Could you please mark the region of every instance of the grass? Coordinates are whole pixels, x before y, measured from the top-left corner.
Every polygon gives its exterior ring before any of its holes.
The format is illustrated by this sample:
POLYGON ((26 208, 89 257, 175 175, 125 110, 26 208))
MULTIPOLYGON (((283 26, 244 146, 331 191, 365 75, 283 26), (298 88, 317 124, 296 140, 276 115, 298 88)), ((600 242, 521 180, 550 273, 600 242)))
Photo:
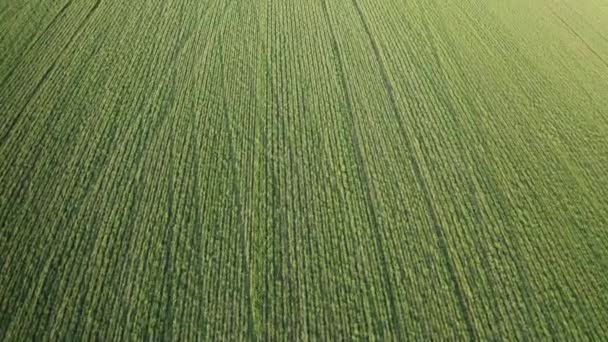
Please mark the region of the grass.
POLYGON ((599 340, 607 338, 608 304, 608 43, 608 9, 602 0, 480 1, 397 0, 297 1, 171 1, 61 0, 56 2, 0 0, 0 339, 313 340, 358 339, 393 340, 599 340))

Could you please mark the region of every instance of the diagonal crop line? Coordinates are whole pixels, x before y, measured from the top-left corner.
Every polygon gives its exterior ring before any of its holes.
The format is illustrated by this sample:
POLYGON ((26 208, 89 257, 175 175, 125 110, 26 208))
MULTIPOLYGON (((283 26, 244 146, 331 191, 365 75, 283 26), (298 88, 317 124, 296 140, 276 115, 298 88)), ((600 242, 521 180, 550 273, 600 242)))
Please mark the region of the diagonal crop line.
MULTIPOLYGON (((226 95, 228 89, 225 80, 224 69, 222 75, 222 89, 223 95, 222 99, 223 123, 225 126, 228 144, 229 154, 228 158, 231 165, 232 176, 231 178, 233 199, 236 207, 236 220, 238 228, 242 229, 243 236, 240 240, 242 270, 244 277, 244 284, 247 319, 246 327, 247 331, 247 338, 253 341, 258 341, 255 327, 254 312, 254 305, 251 285, 253 277, 251 270, 250 254, 247 248, 247 237, 245 224, 243 217, 245 211, 244 208, 243 198, 239 184, 239 169, 238 158, 234 138, 234 133, 229 116, 230 115, 228 106, 229 100, 226 95)), ((222 21, 227 17, 233 2, 227 2, 223 10, 222 21)), ((221 55, 225 58, 225 45, 221 45, 221 55)), ((227 29, 223 29, 219 39, 223 39, 227 29)))
POLYGON ((364 192, 368 209, 369 218, 374 229, 375 237, 374 241, 383 267, 382 271, 383 280, 388 288, 389 304, 391 320, 395 327, 398 340, 402 340, 402 327, 396 304, 397 300, 395 294, 395 290, 389 276, 388 271, 384 268, 388 263, 384 252, 384 248, 380 234, 381 225, 378 220, 379 215, 374 205, 377 196, 369 175, 364 157, 364 153, 361 146, 355 125, 355 117, 351 92, 350 92, 345 74, 344 63, 340 55, 338 41, 332 24, 327 6, 327 0, 323 0, 322 5, 325 18, 328 25, 331 37, 331 44, 335 62, 335 66, 346 103, 347 111, 350 116, 350 130, 351 141, 354 148, 357 170, 364 192))
MULTIPOLYGON (((50 22, 42 31, 35 40, 28 45, 21 55, 22 56, 28 53, 32 48, 36 47, 38 43, 58 20, 67 10, 73 2, 73 0, 68 0, 64 5, 53 18, 50 22)), ((6 84, 6 83, 14 73, 15 71, 21 65, 18 63, 12 67, 10 71, 5 76, 0 84, 6 84)))
POLYGON ((578 38, 585 47, 594 55, 601 61, 604 66, 608 67, 608 62, 605 57, 604 57, 597 52, 583 37, 569 24, 552 8, 551 7, 551 11, 554 15, 566 28, 571 34, 578 38))
POLYGON ((26 109, 34 100, 42 88, 42 85, 50 79, 50 75, 57 69, 59 63, 59 59, 63 56, 72 44, 76 37, 81 33, 85 26, 101 3, 101 0, 96 0, 96 1, 85 17, 71 36, 60 52, 47 69, 41 79, 39 80, 31 93, 25 103, 18 112, 19 114, 15 116, 11 122, 7 125, 7 129, 0 139, 0 148, 5 145, 6 141, 16 126, 26 109))
POLYGON ((256 332, 254 328, 254 324, 253 309, 254 305, 251 292, 251 285, 252 277, 247 248, 245 226, 243 219, 244 212, 241 193, 238 181, 238 163, 233 138, 233 131, 229 120, 228 99, 224 96, 223 103, 223 119, 226 130, 229 150, 229 158, 232 170, 232 190, 236 207, 238 228, 243 229, 243 236, 241 239, 242 269, 245 279, 244 283, 247 306, 247 330, 248 338, 257 341, 256 332))
POLYGON ((405 147, 408 152, 408 156, 413 169, 416 181, 423 191, 423 198, 438 242, 438 246, 447 267, 450 279, 453 284, 457 298, 459 309, 463 315, 468 335, 471 340, 476 340, 476 335, 472 317, 463 287, 458 278, 455 264, 450 253, 445 232, 440 223, 435 209, 430 196, 431 192, 428 184, 422 173, 422 168, 415 156, 412 144, 408 136, 405 124, 400 115, 392 84, 382 57, 378 43, 372 34, 367 20, 357 0, 351 0, 371 45, 382 79, 385 88, 388 95, 390 107, 400 130, 405 138, 405 147))

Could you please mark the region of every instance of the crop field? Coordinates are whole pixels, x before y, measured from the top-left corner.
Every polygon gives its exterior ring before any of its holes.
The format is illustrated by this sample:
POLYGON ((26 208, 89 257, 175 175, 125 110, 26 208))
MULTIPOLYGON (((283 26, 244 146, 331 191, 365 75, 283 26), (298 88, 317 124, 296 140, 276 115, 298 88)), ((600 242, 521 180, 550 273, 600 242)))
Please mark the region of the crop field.
POLYGON ((0 340, 254 340, 258 341, 407 340, 608 340, 608 0, 133 0, 0 0, 0 340))

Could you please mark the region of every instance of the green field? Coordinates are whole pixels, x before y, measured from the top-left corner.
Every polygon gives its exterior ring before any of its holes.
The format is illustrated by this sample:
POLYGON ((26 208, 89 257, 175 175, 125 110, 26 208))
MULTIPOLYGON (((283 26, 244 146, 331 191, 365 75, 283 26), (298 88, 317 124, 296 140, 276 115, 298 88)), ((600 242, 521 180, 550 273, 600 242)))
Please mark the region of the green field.
POLYGON ((0 0, 0 340, 257 340, 261 341, 406 340, 608 340, 608 0, 133 0, 0 0))

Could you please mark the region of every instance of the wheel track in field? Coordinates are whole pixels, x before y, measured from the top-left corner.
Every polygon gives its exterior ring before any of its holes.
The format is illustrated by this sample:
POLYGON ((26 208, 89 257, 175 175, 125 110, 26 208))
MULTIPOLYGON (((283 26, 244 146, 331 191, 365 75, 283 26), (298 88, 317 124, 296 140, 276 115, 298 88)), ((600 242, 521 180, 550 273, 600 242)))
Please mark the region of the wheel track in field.
POLYGON ((423 192, 423 199, 433 227, 434 232, 437 238, 438 246, 446 265, 450 279, 453 284, 459 308, 463 316, 468 336, 472 340, 476 340, 476 334, 467 298, 464 291, 463 286, 458 278, 456 267, 450 252, 444 229, 441 225, 431 199, 431 189, 423 175, 421 166, 415 155, 414 149, 408 136, 405 124, 400 116, 394 89, 383 60, 379 45, 372 33, 368 22, 357 0, 350 0, 357 13, 361 23, 368 38, 378 65, 384 87, 387 93, 391 110, 394 117, 404 137, 405 146, 414 174, 416 181, 423 192))
MULTIPOLYGON (((74 216, 73 214, 78 212, 78 209, 75 209, 71 211, 69 217, 67 218, 74 216)), ((48 119, 47 122, 47 126, 50 125, 50 121, 48 119)), ((87 191, 84 192, 86 193, 82 195, 83 197, 83 199, 86 195, 87 191)))
POLYGON ((278 222, 283 218, 277 210, 268 212, 268 207, 276 209, 280 194, 277 183, 276 160, 277 155, 275 142, 278 134, 275 130, 276 125, 277 107, 280 102, 280 95, 276 90, 276 69, 274 63, 276 53, 273 48, 274 38, 271 32, 276 32, 276 24, 273 20, 274 2, 270 1, 266 5, 266 23, 267 29, 265 58, 266 68, 266 100, 266 120, 270 123, 264 125, 263 143, 264 157, 264 172, 267 176, 265 183, 265 190, 267 197, 264 206, 265 228, 270 230, 268 241, 269 250, 267 257, 270 261, 266 263, 267 273, 265 285, 264 301, 271 304, 264 308, 264 321, 267 325, 264 338, 266 340, 276 338, 272 333, 272 324, 276 321, 277 326, 280 322, 276 317, 277 306, 281 304, 280 298, 277 294, 276 286, 269 280, 275 277, 281 280, 280 265, 277 266, 280 256, 281 248, 275 248, 276 236, 283 222, 278 222), (280 299, 275 302, 271 301, 272 295, 280 299))
MULTIPOLYGON (((557 328, 553 325, 554 323, 545 318, 546 322, 550 325, 549 329, 551 334, 553 338, 556 338, 557 328)), ((588 251, 593 254, 595 259, 599 260, 599 253, 590 245, 588 251)), ((547 86, 549 81, 542 75, 539 73, 535 73, 535 78, 542 79, 547 86)), ((522 53, 519 49, 514 50, 517 52, 518 58, 525 58, 522 53)), ((511 57, 505 52, 502 58, 507 60, 511 57)), ((580 234, 588 235, 588 230, 580 230, 580 234)), ((519 264, 520 263, 516 263, 516 267, 518 267, 520 273, 524 272, 519 264)), ((534 92, 540 96, 540 92, 535 87, 534 92)), ((572 178, 572 172, 570 168, 568 168, 568 172, 572 178)), ((591 237, 587 237, 582 241, 590 241, 591 237)), ((510 37, 508 37, 507 41, 511 41, 513 39, 510 37)), ((528 65, 532 63, 526 59, 528 65)), ((489 39, 493 36, 489 35, 487 39, 489 39)), ((524 91, 524 94, 528 95, 528 93, 524 91)), ((581 187, 586 185, 580 184, 581 187)), ((543 312, 542 314, 544 315, 547 313, 543 312)), ((548 9, 552 11, 551 7, 548 9)), ((557 13, 553 13, 556 15, 557 17, 557 13)), ((448 30, 445 27, 444 30, 448 30)), ((557 92, 557 89, 553 90, 557 92)), ((531 97, 529 101, 532 101, 531 97)), ((537 221, 540 218, 536 218, 537 221)), ((571 288, 570 291, 574 291, 571 288)), ((523 75, 525 73, 522 71, 523 75)), ((594 203, 593 201, 589 203, 594 203)), ((504 32, 504 30, 500 32, 504 32)), ((567 25, 566 23, 563 24, 567 25)), ((510 43, 513 44, 513 42, 510 43)), ((600 209, 595 209, 598 210, 600 209)), ((565 288, 567 287, 562 287, 565 288)))
MULTIPOLYGON (((254 313, 254 304, 252 299, 251 288, 252 278, 250 258, 246 239, 247 235, 246 226, 243 218, 244 212, 244 202, 239 183, 239 165, 234 138, 234 132, 230 120, 229 99, 225 96, 228 90, 225 75, 225 64, 219 69, 222 76, 221 86, 222 90, 222 123, 226 132, 226 136, 228 147, 228 159, 232 175, 230 183, 236 212, 236 220, 237 228, 243 230, 240 239, 241 266, 244 280, 243 283, 245 295, 244 301, 246 308, 246 333, 248 338, 256 341, 258 340, 255 328, 254 313)), ((234 2, 228 2, 224 6, 220 21, 225 21, 229 13, 234 2)), ((225 45, 222 44, 220 48, 220 54, 226 61, 226 54, 225 45)), ((221 40, 225 37, 228 25, 225 26, 219 36, 221 40)))
POLYGON ((592 54, 600 60, 602 64, 608 68, 608 60, 597 52, 573 27, 564 20, 562 16, 557 13, 552 7, 550 9, 553 15, 565 26, 567 30, 581 42, 592 54))
MULTIPOLYGON (((80 327, 81 318, 84 316, 84 303, 86 299, 86 291, 84 290, 87 283, 82 281, 81 288, 78 292, 85 293, 78 299, 78 304, 77 304, 79 312, 77 316, 76 324, 69 324, 74 326, 71 328, 67 327, 71 332, 73 334, 77 333, 77 328, 80 327)), ((140 197, 142 192, 142 181, 139 177, 136 182, 132 185, 133 192, 140 195, 133 196, 136 198, 140 197)), ((133 151, 135 158, 131 165, 140 165, 145 154, 141 151, 138 153, 133 151)), ((134 151, 137 151, 140 145, 144 144, 143 142, 148 140, 149 131, 144 131, 144 137, 139 139, 138 142, 141 141, 141 144, 135 144, 134 151)), ((133 121, 123 122, 123 125, 129 127, 133 126, 133 124, 137 122, 133 117, 133 121)), ((135 205, 133 201, 129 206, 127 210, 128 212, 132 212, 135 205)), ((132 214, 129 218, 129 226, 133 224, 134 220, 133 221, 134 216, 132 214)), ((128 235, 125 240, 129 240, 128 235)), ((98 240, 96 238, 90 241, 98 240)), ((116 128, 112 131, 116 132, 116 128)), ((156 135, 153 132, 152 136, 156 135)))
POLYGON ((40 80, 36 84, 33 90, 28 96, 25 102, 18 111, 18 114, 8 123, 7 127, 8 127, 0 139, 0 149, 5 146, 6 141, 16 126, 26 109, 35 99, 45 83, 50 79, 50 75, 57 69, 60 59, 68 50, 76 38, 76 37, 80 35, 85 26, 99 7, 102 1, 103 0, 96 0, 92 7, 84 18, 80 23, 78 27, 70 37, 67 42, 47 69, 40 80))
POLYGON ((330 31, 332 51, 335 62, 335 66, 343 93, 347 108, 347 111, 350 117, 349 124, 350 137, 355 154, 357 172, 362 186, 368 209, 368 215, 374 230, 374 241, 376 249, 380 258, 380 262, 383 267, 382 272, 382 277, 386 287, 392 324, 393 324, 398 341, 403 339, 403 329, 398 312, 396 293, 386 268, 388 261, 384 252, 384 247, 380 233, 381 225, 378 218, 379 216, 374 204, 377 198, 376 191, 370 179, 369 171, 364 156, 364 152, 361 146, 358 135, 356 131, 354 108, 352 97, 345 74, 344 62, 340 54, 338 42, 335 31, 331 21, 329 11, 327 5, 327 0, 323 0, 322 3, 323 12, 330 31))
MULTIPOLYGON (((27 46, 24 50, 21 55, 22 56, 30 52, 32 48, 36 46, 39 42, 51 28, 67 10, 72 4, 74 0, 68 0, 62 7, 49 23, 45 27, 35 40, 29 44, 27 46)), ((19 62, 11 68, 11 69, 2 80, 0 84, 6 84, 6 83, 14 73, 15 71, 20 65, 19 62)))
MULTIPOLYGON (((16 57, 23 55, 28 49, 32 42, 40 33, 39 29, 46 23, 53 19, 57 12, 51 13, 48 9, 50 16, 49 18, 39 12, 29 16, 24 20, 23 16, 33 9, 38 8, 35 6, 44 6, 45 1, 32 0, 28 2, 23 1, 20 7, 7 5, 9 1, 4 1, 6 4, 6 11, 0 10, 0 23, 7 25, 21 25, 10 29, 5 29, 0 32, 0 45, 22 43, 20 47, 9 49, 5 48, 0 54, 0 68, 6 72, 10 71, 13 67, 3 64, 16 57), (28 32, 28 25, 33 23, 37 26, 33 27, 33 32, 28 32), (17 55, 12 58, 7 57, 14 53, 17 55), (19 32, 15 37, 14 32, 19 32)), ((65 0, 55 5, 60 8, 65 4, 65 0)), ((1 77, 4 82, 5 73, 0 72, 3 76, 1 77)))
MULTIPOLYGON (((168 335, 170 339, 175 339, 174 333, 177 333, 177 340, 184 340, 182 336, 185 332, 179 330, 175 331, 175 322, 185 321, 186 309, 180 306, 180 288, 175 286, 175 282, 180 283, 185 275, 176 267, 175 276, 171 276, 169 271, 165 272, 166 276, 163 282, 167 282, 166 289, 168 299, 170 303, 166 304, 168 310, 173 310, 169 314, 169 321, 164 333, 168 335), (175 289, 175 295, 172 293, 175 289), (172 298, 176 298, 175 302, 172 298)), ((187 17, 188 26, 190 26, 190 30, 182 31, 181 37, 177 43, 177 47, 172 60, 176 61, 177 68, 187 65, 191 66, 196 55, 190 52, 189 56, 190 58, 182 56, 187 49, 191 47, 191 41, 196 39, 199 34, 199 25, 195 22, 196 15, 194 14, 187 17)), ((180 256, 180 238, 183 231, 179 228, 181 224, 177 221, 180 216, 180 206, 177 204, 176 211, 178 212, 173 222, 167 222, 167 235, 177 233, 177 237, 168 237, 167 241, 165 270, 172 270, 171 263, 177 264, 180 256), (176 232, 170 231, 174 227, 178 229, 176 232), (174 252, 175 258, 170 257, 174 252), (167 259, 172 260, 170 264, 167 259)), ((183 109, 180 105, 183 98, 180 98, 180 94, 188 89, 182 89, 184 83, 190 80, 191 74, 185 75, 184 70, 175 71, 173 83, 171 87, 171 93, 174 98, 171 111, 175 116, 174 120, 179 121, 178 116, 183 113, 183 109), (182 88, 177 91, 176 88, 182 88)), ((194 198, 194 203, 200 203, 200 199, 198 174, 190 174, 195 181, 193 188, 195 189, 194 198)), ((169 210, 170 210, 172 203, 179 203, 179 199, 174 202, 172 194, 175 190, 171 183, 177 180, 175 175, 171 175, 169 185, 169 210)), ((195 210, 194 216, 194 220, 195 233, 200 225, 200 216, 198 210, 195 210)), ((196 137, 189 132, 190 140, 183 143, 189 151, 191 145, 196 141, 196 137)), ((194 159, 197 166, 199 158, 199 151, 194 147, 194 159)), ((188 269, 185 274, 190 274, 192 265, 188 262, 188 269)), ((175 147, 172 152, 171 159, 175 159, 175 147)), ((175 145, 175 139, 170 140, 171 145, 175 145)), ((197 4, 195 13, 199 13, 199 8, 197 4)), ((182 143, 177 142, 177 148, 179 149, 182 143)), ((201 204, 196 204, 193 208, 199 208, 201 204)), ((180 22, 186 22, 186 19, 181 19, 180 22)), ((177 127, 173 129, 180 131, 177 127)), ((179 187, 181 184, 175 184, 179 187)))
MULTIPOLYGON (((470 111, 477 112, 475 105, 466 97, 461 98, 464 103, 460 103, 443 89, 432 84, 434 91, 437 95, 440 102, 450 113, 464 112, 468 110, 462 105, 467 105, 470 111)), ((484 227, 484 220, 478 217, 480 208, 479 199, 478 194, 490 191, 486 185, 480 184, 476 185, 457 169, 456 174, 459 179, 468 188, 474 208, 475 216, 477 227, 484 227), (484 190, 475 189, 479 186, 484 190)), ((531 292, 531 286, 525 275, 525 267, 520 264, 522 259, 518 248, 514 250, 510 248, 507 250, 512 261, 511 263, 520 286, 518 287, 522 293, 531 292)), ((431 45, 435 59, 441 70, 454 69, 463 74, 466 72, 460 64, 451 65, 443 61, 438 57, 440 53, 439 44, 433 44, 431 45)), ((502 206, 506 206, 504 196, 498 194, 501 198, 498 208, 498 213, 494 212, 504 222, 511 222, 513 217, 509 210, 502 206), (510 219, 505 220, 506 216, 510 219)), ((446 40, 447 46, 456 46, 456 42, 448 38, 449 27, 443 23, 438 24, 427 21, 425 28, 432 24, 441 29, 443 33, 438 35, 446 40)), ((489 41, 496 40, 497 45, 502 46, 498 40, 486 31, 477 27, 478 32, 485 32, 486 36, 478 39, 485 41, 489 41)), ((445 72, 438 72, 439 80, 445 84, 449 83, 449 78, 445 72)), ((498 238, 504 246, 510 243, 503 234, 499 234, 498 238)), ((467 15, 466 19, 471 26, 479 25, 467 15)), ((513 310, 517 314, 523 315, 522 311, 517 311, 514 306, 507 306, 508 310, 513 310)), ((431 41, 436 38, 427 30, 428 39, 431 41)), ((446 60, 451 61, 455 61, 459 59, 452 55, 446 60)), ((531 332, 520 327, 519 331, 527 334, 531 332)), ((525 311, 530 316, 533 314, 526 305, 525 311)), ((480 162, 471 157, 471 163, 476 164, 480 162)), ((484 256, 488 254, 483 248, 479 249, 484 256)), ((509 56, 503 56, 503 58, 508 60, 509 56)), ((483 263, 487 256, 481 259, 483 263)), ((483 144, 483 140, 477 142, 483 144)), ((483 268, 489 269, 487 265, 483 268)), ((481 171, 476 174, 483 174, 481 171)), ((483 210, 490 210, 489 207, 483 210)), ((462 150, 466 146, 461 146, 462 150)), ((525 338, 529 339, 530 335, 525 338)))
MULTIPOLYGON (((206 221, 202 213, 209 212, 209 192, 203 191, 204 187, 204 181, 210 178, 209 171, 203 173, 203 168, 201 168, 201 162, 204 164, 207 159, 201 154, 201 150, 205 146, 202 135, 196 133, 196 128, 205 127, 205 119, 203 115, 199 115, 193 122, 191 132, 191 139, 194 144, 192 151, 192 157, 194 161, 192 167, 193 190, 194 216, 193 220, 194 226, 194 234, 197 248, 194 249, 201 252, 210 249, 210 239, 205 240, 206 233, 201 228, 205 226, 206 221), (204 193, 203 197, 200 193, 204 193)), ((195 35, 198 39, 198 42, 205 41, 204 47, 201 48, 202 51, 207 51, 212 49, 218 39, 217 35, 213 33, 206 35, 202 35, 202 31, 198 31, 195 35)), ((202 322, 201 327, 203 336, 208 336, 208 329, 209 321, 204 314, 191 308, 191 315, 194 316, 196 321, 202 322)), ((207 261, 204 257, 204 253, 195 253, 196 263, 198 267, 206 266, 207 261)), ((209 78, 200 81, 202 85, 202 89, 207 89, 210 82, 209 78)), ((216 20, 216 16, 212 16, 212 24, 222 19, 221 13, 216 20)), ((209 56, 203 53, 204 66, 209 62, 209 56)), ((204 290, 207 284, 203 281, 201 286, 204 290)), ((203 291, 203 296, 208 296, 207 291, 203 291)))
MULTIPOLYGON (((564 0, 560 0, 559 2, 570 11, 580 18, 586 25, 588 27, 596 34, 600 37, 601 37, 603 41, 608 42, 608 37, 605 36, 605 35, 598 31, 596 27, 582 14, 577 10, 571 6, 568 2, 564 0)), ((608 8, 608 5, 604 7, 608 8)))
MULTIPOLYGON (((238 182, 238 167, 236 153, 233 138, 233 130, 230 124, 227 98, 224 98, 223 109, 224 123, 227 135, 229 154, 229 159, 233 173, 232 182, 232 190, 236 207, 237 223, 238 228, 245 229, 245 226, 243 220, 243 206, 241 193, 238 182)), ((245 280, 244 282, 246 298, 244 300, 247 304, 247 331, 248 337, 257 340, 256 332, 254 328, 253 313, 253 303, 251 295, 251 280, 252 276, 248 262, 247 252, 245 237, 241 237, 241 257, 242 269, 245 280)))
POLYGON ((228 104, 228 100, 225 96, 226 87, 224 83, 223 87, 224 95, 222 107, 223 111, 223 121, 227 134, 229 157, 231 168, 233 173, 232 178, 232 190, 236 207, 237 223, 238 227, 243 230, 243 236, 241 239, 241 265, 244 276, 245 299, 247 310, 247 333, 248 337, 257 340, 257 335, 254 328, 255 324, 253 317, 253 310, 254 304, 252 299, 251 290, 252 276, 250 268, 250 257, 247 249, 245 225, 243 218, 244 213, 242 196, 238 182, 239 178, 238 161, 234 139, 234 133, 230 122, 228 104))
MULTIPOLYGON (((25 199, 20 199, 19 197, 24 194, 31 185, 28 183, 32 181, 31 178, 35 172, 37 163, 40 161, 42 153, 44 149, 39 145, 43 144, 44 140, 42 139, 38 142, 38 146, 33 153, 34 157, 32 158, 32 162, 27 169, 23 171, 22 176, 16 188, 11 189, 9 198, 13 198, 7 203, 14 203, 18 201, 25 201, 25 199)), ((53 117, 47 117, 44 126, 46 127, 46 131, 52 131, 57 120, 53 120, 53 117)), ((4 227, 7 217, 0 217, 0 227, 4 227)), ((87 56, 87 62, 91 60, 94 54, 94 51, 87 56)), ((51 111, 52 112, 55 110, 57 106, 51 111)))
POLYGON ((139 156, 139 155, 140 154, 136 155, 139 156))
MULTIPOLYGON (((14 198, 11 202, 18 201, 20 196, 26 189, 31 181, 32 176, 35 170, 34 164, 24 172, 24 176, 18 186, 13 192, 9 198, 14 198)), ((67 215, 67 219, 65 216, 59 219, 66 218, 68 223, 78 212, 80 208, 72 208, 67 215)), ((47 259, 47 263, 50 265, 52 261, 56 259, 58 251, 53 251, 52 256, 47 259)), ((82 197, 83 199, 95 181, 96 177, 94 177, 90 183, 86 186, 85 193, 82 197)), ((32 160, 38 160, 42 149, 38 148, 34 153, 36 157, 32 160)), ((4 227, 6 220, 10 218, 10 215, 0 219, 1 226, 4 227)), ((53 122, 49 117, 45 122, 45 126, 51 127, 53 122)), ((9 327, 10 321, 0 320, 0 326, 5 325, 9 327)), ((11 255, 16 254, 14 249, 7 259, 12 260, 11 255)), ((40 217, 44 215, 44 213, 37 213, 36 217, 40 217)), ((0 329, 0 336, 6 330, 4 329, 0 329)), ((36 241, 33 239, 26 239, 25 241, 36 241)), ((91 54, 86 58, 90 59, 93 54, 91 54)), ((65 251, 61 251, 61 255, 65 253, 65 251)), ((31 246, 35 242, 31 242, 31 246)), ((50 131, 50 128, 46 129, 50 131)), ((73 249, 67 249, 71 251, 73 249)))
MULTIPOLYGON (((164 329, 164 334, 168 334, 168 340, 173 340, 173 324, 175 313, 173 287, 171 280, 173 271, 172 262, 174 252, 173 247, 174 234, 172 225, 173 226, 176 219, 173 211, 174 201, 174 180, 173 169, 170 167, 167 185, 167 221, 165 225, 165 235, 163 239, 165 247, 164 256, 164 276, 162 279, 162 291, 166 292, 167 298, 165 313, 168 317, 165 321, 167 325, 164 329)), ((179 57, 194 34, 194 29, 192 28, 187 32, 180 32, 182 36, 177 39, 176 46, 170 61, 179 61, 179 57)), ((178 102, 176 91, 178 78, 177 71, 174 68, 171 78, 167 107, 172 107, 178 102)), ((168 149, 172 151, 173 149, 174 140, 169 138, 168 149)), ((168 151, 169 155, 168 159, 173 159, 172 153, 168 151)), ((181 17, 180 22, 185 20, 181 17)), ((158 306, 160 311, 162 306, 158 306)))
MULTIPOLYGON (((365 325, 369 329, 367 336, 380 336, 379 332, 386 320, 377 318, 385 314, 380 307, 382 301, 375 301, 370 299, 370 290, 376 284, 382 286, 383 279, 380 272, 378 277, 362 277, 362 282, 357 282, 356 289, 360 293, 357 298, 361 300, 354 303, 360 308, 348 312, 345 316, 331 312, 330 316, 322 315, 321 321, 316 320, 313 326, 315 334, 313 336, 324 338, 344 334, 344 330, 338 329, 328 335, 318 329, 326 325, 342 325, 335 322, 333 315, 337 316, 339 321, 365 325), (352 318, 354 312, 364 312, 364 317, 359 323, 352 318)), ((332 167, 344 167, 351 162, 345 158, 349 147, 348 140, 348 117, 340 121, 340 114, 325 118, 322 110, 317 119, 322 128, 316 134, 312 129, 309 134, 317 136, 311 141, 324 141, 323 135, 328 140, 321 144, 330 146, 323 158, 333 159, 337 164, 332 167), (333 131, 330 127, 342 126, 346 135, 333 131), (340 147, 336 139, 340 140, 343 137, 346 145, 340 147)), ((327 224, 332 225, 333 218, 344 219, 348 216, 348 209, 345 207, 348 195, 344 193, 347 186, 343 180, 336 180, 330 181, 332 190, 328 191, 327 187, 323 186, 319 194, 332 208, 342 208, 332 210, 327 213, 327 217, 321 219, 321 226, 327 224), (336 191, 342 195, 335 196, 336 191)), ((349 243, 345 231, 331 229, 329 240, 338 239, 340 247, 333 253, 328 253, 322 265, 313 265, 313 268, 323 267, 326 271, 331 273, 334 266, 327 262, 327 258, 335 258, 339 261, 339 265, 344 265, 356 249, 356 245, 361 245, 361 237, 358 233, 353 246, 349 243)), ((354 267, 346 267, 348 277, 355 279, 361 276, 365 270, 361 266, 371 259, 378 262, 373 251, 366 250, 362 255, 360 250, 355 258, 354 267)), ((324 48, 307 62, 314 64, 315 56, 320 64, 314 67, 322 70, 323 74, 336 74, 336 68, 331 55, 326 53, 324 48)), ((322 23, 325 19, 323 13, 315 13, 309 17, 317 19, 310 24, 319 28, 316 35, 309 39, 323 41, 327 39, 325 34, 326 30, 322 23)), ((312 172, 310 178, 314 174, 320 174, 325 179, 329 180, 335 172, 323 167, 319 169, 318 165, 312 172)), ((324 249, 333 247, 326 247, 317 243, 321 237, 314 237, 315 244, 310 248, 312 255, 324 249)), ((340 113, 340 104, 330 100, 328 112, 340 113)), ((338 289, 334 289, 334 292, 327 295, 344 300, 344 294, 338 289)), ((365 204, 363 202, 360 219, 366 220, 366 213, 365 204)), ((354 190, 352 195, 364 197, 362 186, 359 190, 354 190)), ((316 207, 310 208, 314 212, 324 212, 324 206, 316 207)), ((311 90, 316 90, 319 85, 311 78, 311 90)), ((330 93, 332 98, 336 95, 340 97, 339 90, 331 89, 330 93)), ((346 183, 356 186, 358 180, 354 177, 346 183)), ((322 283, 326 276, 322 276, 316 281, 322 283)), ((314 165, 325 162, 312 161, 310 165, 314 165)), ((357 164, 351 170, 357 175, 357 164)), ((332 85, 326 84, 330 88, 337 88, 332 85)), ((339 311, 349 310, 343 308, 339 311)), ((390 310, 389 306, 384 308, 390 310)), ((348 329, 358 329, 352 327, 348 329)))

